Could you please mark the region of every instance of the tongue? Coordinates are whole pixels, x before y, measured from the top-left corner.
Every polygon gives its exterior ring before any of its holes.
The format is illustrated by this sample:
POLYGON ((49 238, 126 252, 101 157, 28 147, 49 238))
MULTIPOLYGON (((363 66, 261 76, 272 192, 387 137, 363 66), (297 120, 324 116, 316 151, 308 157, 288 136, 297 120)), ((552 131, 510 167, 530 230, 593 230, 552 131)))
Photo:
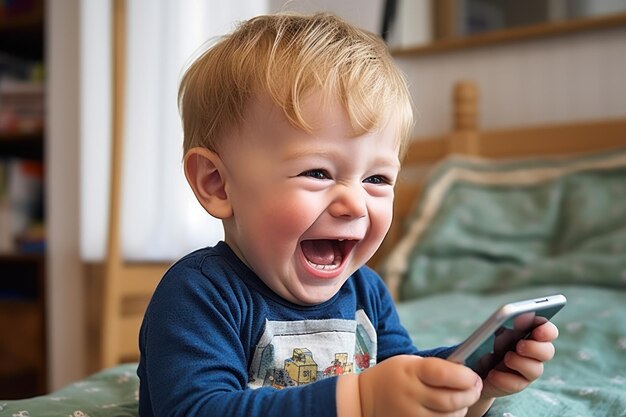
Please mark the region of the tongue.
POLYGON ((335 246, 331 240, 306 240, 301 243, 301 247, 304 255, 310 262, 320 265, 330 265, 334 263, 336 255, 335 254, 335 246))

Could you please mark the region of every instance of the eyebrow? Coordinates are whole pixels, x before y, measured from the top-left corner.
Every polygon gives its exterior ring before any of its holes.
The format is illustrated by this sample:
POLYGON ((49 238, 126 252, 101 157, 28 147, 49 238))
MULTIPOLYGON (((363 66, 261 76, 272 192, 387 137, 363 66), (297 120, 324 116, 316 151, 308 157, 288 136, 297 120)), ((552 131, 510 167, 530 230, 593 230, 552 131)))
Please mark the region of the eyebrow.
POLYGON ((307 150, 299 151, 288 152, 283 159, 287 161, 295 160, 307 157, 320 157, 325 158, 334 157, 333 153, 325 150, 313 150, 315 151, 307 150))
MULTIPOLYGON (((312 151, 297 151, 290 153, 284 157, 284 161, 291 161, 307 157, 331 158, 331 159, 335 157, 336 153, 324 150, 312 151)), ((401 166, 399 155, 394 158, 380 157, 381 156, 376 157, 373 161, 373 165, 380 165, 389 166, 395 168, 399 170, 401 166)))

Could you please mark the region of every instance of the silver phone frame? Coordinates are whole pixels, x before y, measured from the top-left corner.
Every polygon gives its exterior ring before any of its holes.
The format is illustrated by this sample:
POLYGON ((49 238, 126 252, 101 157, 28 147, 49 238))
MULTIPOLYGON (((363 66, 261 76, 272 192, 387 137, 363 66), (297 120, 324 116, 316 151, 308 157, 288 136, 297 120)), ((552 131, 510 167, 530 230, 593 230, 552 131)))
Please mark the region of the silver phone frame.
POLYGON ((508 320, 520 314, 531 312, 536 312, 545 310, 550 308, 559 307, 552 316, 548 317, 548 321, 566 304, 567 300, 565 296, 560 294, 546 296, 504 304, 499 308, 488 318, 466 339, 458 346, 447 359, 457 363, 464 364, 469 357, 495 332, 508 320))

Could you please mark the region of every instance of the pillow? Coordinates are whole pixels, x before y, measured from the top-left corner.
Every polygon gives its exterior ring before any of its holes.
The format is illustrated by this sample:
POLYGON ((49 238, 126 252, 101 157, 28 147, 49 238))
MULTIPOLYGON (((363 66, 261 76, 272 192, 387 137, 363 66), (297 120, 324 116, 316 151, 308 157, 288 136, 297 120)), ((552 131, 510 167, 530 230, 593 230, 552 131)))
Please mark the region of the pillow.
POLYGON ((455 157, 445 160, 433 171, 417 208, 408 223, 403 237, 392 251, 383 268, 383 277, 392 286, 397 282, 401 300, 447 291, 493 292, 535 284, 590 284, 608 286, 626 286, 626 149, 569 158, 502 161, 455 157))

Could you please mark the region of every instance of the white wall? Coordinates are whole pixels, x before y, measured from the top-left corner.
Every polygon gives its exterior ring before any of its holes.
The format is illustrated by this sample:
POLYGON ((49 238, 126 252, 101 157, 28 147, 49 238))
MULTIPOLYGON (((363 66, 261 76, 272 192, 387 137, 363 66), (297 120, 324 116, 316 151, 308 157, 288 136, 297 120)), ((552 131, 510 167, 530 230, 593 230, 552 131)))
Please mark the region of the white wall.
POLYGON ((269 0, 270 12, 277 12, 283 10, 310 13, 318 11, 330 11, 338 15, 360 27, 375 33, 379 33, 381 28, 384 0, 283 0, 269 0))
MULTIPOLYGON (((626 28, 614 28, 494 46, 454 51, 432 55, 397 57, 397 63, 407 76, 416 107, 417 115, 415 135, 422 136, 448 132, 451 127, 451 94, 454 83, 460 79, 472 79, 478 84, 481 96, 480 105, 482 126, 488 128, 564 122, 578 120, 626 116, 626 28)), ((334 12, 359 26, 374 32, 379 32, 383 0, 291 0, 270 0, 271 10, 276 11, 284 6, 289 10, 307 11, 326 10, 334 12)))
POLYGON ((108 212, 110 195, 112 122, 113 70, 112 58, 113 51, 112 16, 113 4, 112 0, 80 0, 80 47, 79 51, 80 61, 80 114, 81 118, 80 147, 80 183, 81 203, 80 207, 81 259, 87 261, 103 261, 106 249, 108 230, 108 212))
POLYGON ((80 123, 79 100, 79 24, 80 0, 48 0, 46 11, 47 118, 46 147, 46 197, 48 245, 47 280, 47 308, 49 379, 49 389, 55 389, 84 376, 85 349, 84 344, 85 327, 83 306, 84 298, 81 263, 79 256, 79 129, 80 123))
POLYGON ((480 95, 481 123, 483 127, 491 128, 564 122, 578 120, 626 116, 626 28, 622 27, 531 41, 424 56, 400 57, 396 61, 407 75, 418 114, 415 132, 418 136, 447 132, 451 126, 451 92, 454 82, 459 79, 472 79, 479 85, 480 95))

